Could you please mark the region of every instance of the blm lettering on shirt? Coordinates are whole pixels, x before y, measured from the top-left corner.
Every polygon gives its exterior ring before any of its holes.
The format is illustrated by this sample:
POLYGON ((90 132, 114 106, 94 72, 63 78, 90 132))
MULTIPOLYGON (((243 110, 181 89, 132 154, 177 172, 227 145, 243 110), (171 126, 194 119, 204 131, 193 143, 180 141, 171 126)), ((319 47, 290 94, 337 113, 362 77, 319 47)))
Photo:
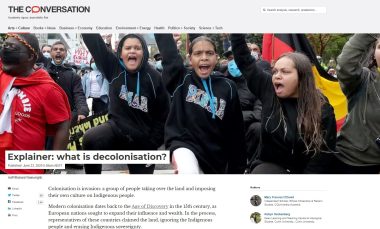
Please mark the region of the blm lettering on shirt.
POLYGON ((134 92, 127 91, 125 85, 122 85, 121 90, 119 94, 119 98, 123 100, 127 101, 129 107, 140 110, 144 112, 148 112, 148 101, 147 97, 143 96, 139 96, 134 94, 134 92))
MULTIPOLYGON (((211 106, 210 107, 211 101, 210 96, 204 91, 200 89, 199 89, 194 85, 190 84, 188 88, 188 92, 186 97, 186 101, 192 103, 194 103, 200 106, 205 109, 209 112, 212 113, 211 106)), ((226 101, 221 98, 219 100, 219 109, 218 106, 218 98, 214 96, 212 101, 214 105, 215 109, 218 108, 216 111, 216 115, 221 121, 223 118, 226 105, 226 101)))

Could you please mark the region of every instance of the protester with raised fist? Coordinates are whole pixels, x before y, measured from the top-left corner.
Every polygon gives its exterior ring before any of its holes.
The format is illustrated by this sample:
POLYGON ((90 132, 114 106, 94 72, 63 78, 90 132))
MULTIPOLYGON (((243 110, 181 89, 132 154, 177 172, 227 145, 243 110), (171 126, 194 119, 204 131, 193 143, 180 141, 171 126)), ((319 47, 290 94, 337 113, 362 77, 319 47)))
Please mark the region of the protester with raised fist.
POLYGON ((171 151, 173 168, 180 174, 199 174, 203 173, 212 174, 232 173, 236 174, 244 172, 247 160, 244 133, 244 125, 240 103, 235 83, 225 77, 220 73, 214 71, 218 57, 215 44, 210 38, 203 36, 193 39, 189 48, 189 54, 192 70, 188 71, 184 66, 182 58, 179 54, 172 34, 154 34, 162 57, 163 70, 162 75, 167 88, 172 95, 172 100, 169 115, 165 127, 165 146, 171 151))
MULTIPOLYGON (((83 140, 83 150, 156 150, 163 143, 164 135, 164 125, 169 109, 169 96, 162 81, 160 73, 151 67, 148 63, 149 52, 145 40, 140 36, 136 34, 129 34, 125 36, 120 40, 116 55, 106 45, 102 38, 99 34, 82 34, 83 40, 91 53, 99 70, 110 83, 109 88, 109 119, 106 123, 91 129, 85 133, 83 140)), ((129 173, 139 173, 150 174, 154 172, 154 165, 148 164, 129 164, 129 173)), ((102 165, 85 165, 85 169, 86 173, 101 173, 102 165)))
POLYGON ((274 66, 272 76, 257 66, 246 43, 245 35, 239 34, 231 34, 232 49, 237 66, 247 79, 248 87, 254 95, 258 96, 262 104, 262 138, 257 159, 251 165, 251 173, 328 173, 329 162, 332 161, 336 140, 336 123, 333 108, 315 85, 311 63, 306 55, 299 53, 286 53, 279 57, 274 66))
POLYGON ((345 45, 340 56, 338 57, 337 76, 342 89, 348 100, 348 115, 337 139, 337 151, 340 153, 336 155, 340 162, 335 167, 337 173, 351 173, 356 174, 360 173, 369 174, 378 174, 380 171, 380 72, 380 40, 379 35, 361 34, 355 34, 345 45))

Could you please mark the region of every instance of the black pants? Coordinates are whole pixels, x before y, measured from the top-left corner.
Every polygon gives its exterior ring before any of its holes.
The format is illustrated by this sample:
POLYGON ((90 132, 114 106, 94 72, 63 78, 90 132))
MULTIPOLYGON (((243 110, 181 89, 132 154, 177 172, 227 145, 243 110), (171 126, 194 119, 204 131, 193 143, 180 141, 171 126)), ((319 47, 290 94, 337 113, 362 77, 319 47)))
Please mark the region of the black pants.
POLYGON ((248 127, 246 131, 245 136, 247 147, 247 151, 248 161, 250 161, 254 160, 257 156, 256 154, 257 148, 260 142, 261 132, 261 122, 252 122, 248 127))
MULTIPOLYGON (((137 150, 142 149, 141 145, 135 143, 133 140, 126 136, 124 136, 109 123, 111 122, 107 122, 99 126, 90 129, 84 134, 82 145, 84 150, 137 150)), ((155 165, 151 164, 128 164, 130 174, 153 174, 155 165)), ((102 168, 102 164, 85 164, 85 174, 101 174, 102 168)))

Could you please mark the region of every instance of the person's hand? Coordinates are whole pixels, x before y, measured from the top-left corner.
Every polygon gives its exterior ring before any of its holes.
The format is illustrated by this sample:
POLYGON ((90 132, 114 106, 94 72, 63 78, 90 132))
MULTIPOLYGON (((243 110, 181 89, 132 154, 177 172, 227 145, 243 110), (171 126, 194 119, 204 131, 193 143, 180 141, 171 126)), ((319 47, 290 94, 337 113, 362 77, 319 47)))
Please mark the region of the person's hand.
POLYGON ((78 115, 77 119, 77 123, 78 123, 82 120, 86 118, 86 116, 82 115, 78 115))
POLYGON ((181 34, 177 33, 175 33, 174 32, 173 37, 177 45, 178 42, 181 38, 181 34))

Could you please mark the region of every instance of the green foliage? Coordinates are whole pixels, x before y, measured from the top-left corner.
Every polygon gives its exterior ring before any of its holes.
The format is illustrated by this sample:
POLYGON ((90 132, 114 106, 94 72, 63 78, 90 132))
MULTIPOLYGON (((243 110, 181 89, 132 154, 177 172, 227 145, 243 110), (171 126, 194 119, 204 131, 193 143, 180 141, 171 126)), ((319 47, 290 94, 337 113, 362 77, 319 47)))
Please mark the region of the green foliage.
POLYGON ((308 34, 307 36, 316 54, 321 56, 324 63, 326 63, 331 59, 336 60, 340 53, 344 45, 352 34, 308 34))
POLYGON ((262 46, 263 34, 249 34, 246 36, 246 40, 250 43, 254 43, 257 44, 260 48, 262 51, 262 46))
POLYGON ((187 34, 181 34, 181 40, 182 44, 179 51, 181 56, 182 56, 183 59, 187 58, 186 57, 186 46, 187 34))
POLYGON ((2 34, 1 32, 0 37, 0 45, 5 39, 6 34, 2 34))

